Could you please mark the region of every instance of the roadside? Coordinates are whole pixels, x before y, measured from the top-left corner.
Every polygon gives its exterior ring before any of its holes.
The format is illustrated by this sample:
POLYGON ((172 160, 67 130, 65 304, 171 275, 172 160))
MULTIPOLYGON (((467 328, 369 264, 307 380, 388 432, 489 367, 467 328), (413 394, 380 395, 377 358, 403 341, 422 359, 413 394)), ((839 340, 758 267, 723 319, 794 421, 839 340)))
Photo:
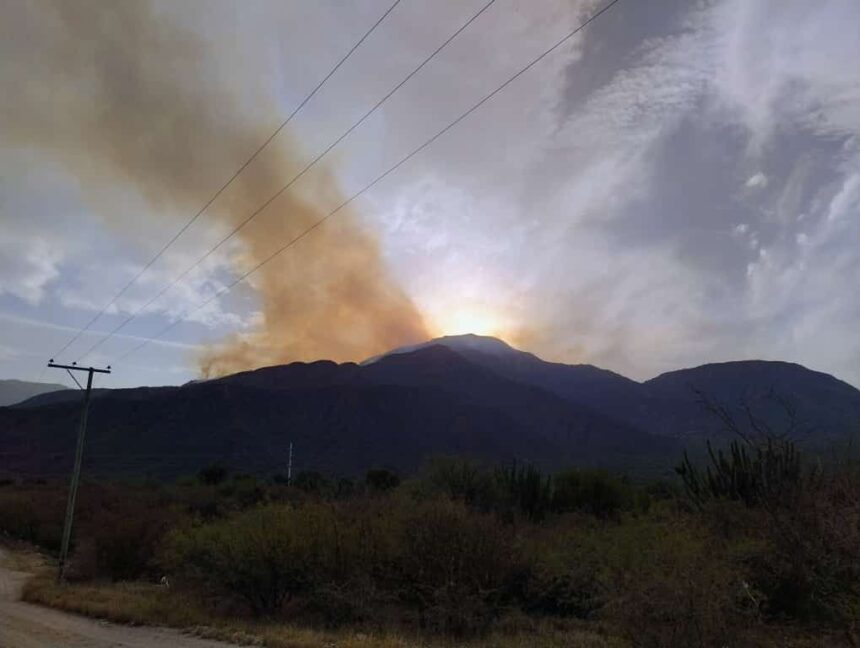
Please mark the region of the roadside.
POLYGON ((547 626, 534 633, 515 636, 492 636, 476 642, 438 642, 387 634, 383 636, 351 631, 320 631, 279 624, 221 623, 202 610, 195 600, 152 584, 140 583, 113 583, 57 585, 43 558, 34 552, 0 548, 0 648, 154 648, 164 646, 179 648, 227 648, 238 645, 253 645, 274 648, 445 648, 467 645, 471 648, 530 648, 536 646, 547 648, 620 648, 625 645, 584 630, 547 626), (166 624, 183 630, 149 626, 156 623, 166 624), (20 601, 22 593, 29 602, 20 601))
POLYGON ((228 648, 229 644, 185 635, 175 630, 149 627, 131 627, 90 619, 20 601, 22 590, 33 569, 40 569, 40 559, 32 554, 11 552, 0 548, 0 648, 92 648, 160 648, 164 646, 173 646, 177 648, 228 648))

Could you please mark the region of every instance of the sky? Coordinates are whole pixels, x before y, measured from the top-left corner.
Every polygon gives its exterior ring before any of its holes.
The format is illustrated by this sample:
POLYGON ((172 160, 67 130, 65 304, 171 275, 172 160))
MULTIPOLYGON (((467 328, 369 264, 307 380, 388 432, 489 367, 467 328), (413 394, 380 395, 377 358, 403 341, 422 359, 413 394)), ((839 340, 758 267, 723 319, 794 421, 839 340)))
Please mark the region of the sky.
POLYGON ((168 384, 293 360, 359 360, 437 335, 470 332, 495 335, 550 360, 594 364, 640 380, 682 367, 751 358, 797 362, 860 386, 860 43, 860 5, 854 0, 622 0, 428 147, 227 292, 227 287, 327 215, 604 5, 590 0, 497 0, 299 180, 192 270, 186 271, 326 148, 486 4, 486 0, 403 0, 227 190, 89 328, 59 353, 200 209, 392 4, 393 0, 210 1, 204 4, 138 0, 0 0, 0 339, 0 378, 70 382, 43 365, 50 358, 114 367, 101 386, 168 384))

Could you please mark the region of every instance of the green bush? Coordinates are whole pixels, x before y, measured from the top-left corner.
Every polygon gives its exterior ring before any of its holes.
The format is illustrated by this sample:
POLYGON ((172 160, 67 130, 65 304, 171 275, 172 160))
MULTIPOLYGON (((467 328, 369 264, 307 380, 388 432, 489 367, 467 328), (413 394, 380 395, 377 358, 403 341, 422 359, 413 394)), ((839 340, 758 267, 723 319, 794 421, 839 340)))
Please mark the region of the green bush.
POLYGON ((691 518, 679 517, 665 520, 630 520, 624 524, 605 528, 601 538, 601 566, 600 587, 604 601, 601 616, 624 633, 635 646, 662 648, 719 648, 734 644, 739 632, 757 620, 760 597, 748 587, 743 569, 732 558, 731 552, 714 540, 691 518))
POLYGON ((514 512, 518 512, 534 523, 542 520, 551 508, 552 496, 552 479, 543 475, 538 469, 531 465, 518 465, 514 462, 511 466, 497 469, 495 473, 495 478, 503 506, 502 512, 509 518, 514 512))
POLYGON ((621 511, 633 508, 635 497, 633 490, 629 485, 601 470, 569 470, 556 475, 553 482, 552 510, 560 513, 580 511, 602 518, 616 517, 621 511))
POLYGON ((136 507, 131 507, 122 510, 107 512, 100 516, 98 524, 93 524, 82 530, 80 535, 85 538, 91 538, 95 555, 95 567, 98 575, 115 581, 130 580, 152 573, 156 554, 163 537, 170 527, 175 524, 177 516, 170 510, 136 507))
POLYGON ((259 615, 270 615, 277 611, 286 599, 308 587, 315 557, 320 551, 315 545, 314 531, 317 525, 299 510, 283 506, 267 506, 244 511, 226 519, 175 532, 169 536, 162 561, 168 568, 193 580, 240 597, 259 615))
POLYGON ((292 480, 292 485, 305 492, 312 494, 324 494, 329 488, 329 482, 321 473, 314 471, 302 471, 292 480))
POLYGON ((372 469, 367 471, 365 478, 365 484, 370 490, 378 492, 385 492, 396 488, 400 483, 400 478, 394 473, 385 469, 372 469))
POLYGON ((227 480, 228 470, 222 463, 214 463, 205 467, 199 471, 198 476, 199 481, 206 485, 217 485, 227 480))
POLYGON ((39 546, 56 553, 60 547, 66 503, 64 493, 56 489, 48 490, 36 487, 28 487, 20 489, 7 489, 0 493, 0 533, 39 546))
POLYGON ((601 568, 602 539, 593 522, 578 516, 564 516, 552 526, 541 530, 527 542, 528 575, 521 594, 523 606, 527 612, 548 615, 586 619, 594 618, 603 605, 600 576, 601 568))
POLYGON ((750 558, 749 564, 756 586, 767 595, 767 611, 774 618, 788 618, 853 630, 860 620, 860 487, 856 478, 836 476, 813 491, 809 491, 791 508, 782 508, 764 514, 762 533, 766 541, 761 551, 750 558))
POLYGON ((470 512, 464 505, 448 501, 431 501, 412 508, 398 519, 394 582, 401 599, 418 612, 422 627, 441 632, 462 635, 483 631, 499 613, 509 593, 519 565, 519 560, 509 532, 492 516, 470 512))
POLYGON ((471 507, 487 512, 499 506, 500 490, 492 473, 476 462, 467 458, 451 457, 440 457, 432 460, 425 466, 422 476, 422 483, 430 494, 437 496, 443 496, 453 500, 462 502, 471 507))

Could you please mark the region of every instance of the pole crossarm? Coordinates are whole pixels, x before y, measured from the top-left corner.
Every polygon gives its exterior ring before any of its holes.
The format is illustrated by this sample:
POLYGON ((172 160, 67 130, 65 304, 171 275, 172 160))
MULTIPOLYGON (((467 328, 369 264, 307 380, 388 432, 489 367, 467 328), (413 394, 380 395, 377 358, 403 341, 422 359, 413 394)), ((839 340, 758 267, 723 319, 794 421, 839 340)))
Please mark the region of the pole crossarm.
POLYGON ((60 364, 50 361, 47 366, 51 368, 57 368, 69 370, 82 371, 109 374, 111 373, 111 367, 103 368, 99 368, 80 366, 75 364, 71 365, 60 364))

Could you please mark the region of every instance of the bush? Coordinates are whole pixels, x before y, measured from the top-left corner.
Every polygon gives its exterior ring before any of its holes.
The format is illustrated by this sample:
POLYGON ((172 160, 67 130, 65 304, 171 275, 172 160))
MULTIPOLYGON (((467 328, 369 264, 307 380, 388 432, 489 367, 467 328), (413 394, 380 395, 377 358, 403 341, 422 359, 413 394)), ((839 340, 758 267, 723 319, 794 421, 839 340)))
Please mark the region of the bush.
POLYGON ((766 542, 762 551, 751 557, 749 564, 756 584, 767 596, 767 611, 774 618, 790 618, 853 630, 860 618, 860 486, 855 476, 834 476, 814 491, 807 491, 794 507, 775 510, 763 515, 763 532, 766 542))
POLYGON ((476 462, 467 458, 451 457, 438 457, 429 461, 423 470, 422 479, 422 484, 429 493, 438 496, 444 496, 452 500, 463 502, 469 506, 487 510, 496 503, 497 495, 492 473, 486 470, 476 462))
POLYGON ((220 484, 226 480, 228 475, 228 470, 223 464, 215 463, 201 469, 198 474, 198 478, 201 483, 207 485, 216 485, 220 484))
POLYGON ((322 494, 329 488, 329 482, 321 473, 314 471, 301 471, 294 479, 292 483, 295 487, 305 492, 312 494, 322 494))
POLYGON ((59 551, 62 534, 62 529, 65 513, 65 497, 61 491, 28 487, 19 490, 15 489, 4 490, 0 497, 0 533, 44 548, 53 552, 59 551))
POLYGON ((308 506, 298 509, 285 506, 270 505, 244 511, 226 519, 171 533, 161 561, 168 569, 201 583, 242 598, 256 615, 272 615, 294 594, 306 590, 312 581, 311 576, 322 572, 325 561, 337 560, 336 552, 326 540, 322 508, 308 506))
POLYGON ((165 510, 139 508, 108 513, 100 518, 98 526, 94 524, 90 532, 94 546, 97 573, 114 581, 135 579, 151 573, 154 567, 154 559, 160 543, 165 533, 175 522, 176 516, 165 510))
POLYGON ((509 592, 518 567, 519 561, 508 532, 494 517, 469 512, 463 505, 448 501, 431 501, 412 508, 399 519, 395 562, 396 586, 402 600, 418 612, 421 626, 436 631, 461 635, 483 631, 499 613, 509 592))
POLYGON ((385 469, 372 469, 366 472, 365 483, 372 491, 383 492, 391 490, 397 487, 400 483, 400 478, 394 473, 385 469))
POLYGON ((630 486, 600 470, 569 470, 555 476, 552 503, 553 512, 565 512, 582 511, 601 518, 617 517, 622 510, 632 509, 635 499, 634 492, 630 486))
POLYGON ((538 469, 531 465, 521 466, 514 463, 509 467, 497 469, 495 473, 495 478, 501 497, 507 508, 507 518, 516 510, 534 523, 542 520, 551 507, 552 493, 552 481, 550 477, 544 477, 538 469))
POLYGON ((740 566, 733 561, 731 552, 717 543, 689 517, 667 520, 632 521, 606 529, 601 540, 601 588, 605 603, 600 616, 622 630, 635 646, 660 648, 721 647, 733 644, 739 631, 748 627, 758 614, 759 597, 749 589, 740 566))
POLYGON ((549 615, 590 619, 596 616, 603 604, 600 579, 601 565, 602 539, 593 522, 574 516, 564 516, 556 525, 542 530, 531 539, 527 546, 529 570, 522 594, 523 606, 527 612, 549 615))
POLYGON ((687 495, 699 507, 708 499, 721 498, 744 502, 748 506, 762 506, 772 509, 776 507, 791 507, 804 490, 814 488, 820 477, 816 469, 809 469, 804 465, 802 456, 793 443, 787 440, 769 438, 758 443, 746 439, 743 443, 733 440, 726 453, 721 449, 715 452, 709 441, 707 447, 710 462, 703 473, 691 463, 686 453, 676 469, 677 474, 682 478, 687 495))

